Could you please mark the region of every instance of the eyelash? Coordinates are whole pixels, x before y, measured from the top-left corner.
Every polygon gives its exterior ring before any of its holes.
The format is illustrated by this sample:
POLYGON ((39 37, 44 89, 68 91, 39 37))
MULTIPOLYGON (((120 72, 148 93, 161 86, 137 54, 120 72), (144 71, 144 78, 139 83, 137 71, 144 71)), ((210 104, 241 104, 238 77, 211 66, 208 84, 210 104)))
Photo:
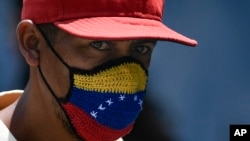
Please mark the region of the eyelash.
POLYGON ((111 47, 109 42, 103 41, 94 41, 90 43, 91 46, 99 50, 109 50, 111 47), (105 45, 105 46, 102 45, 106 44, 105 45), (100 45, 97 45, 98 44, 100 45))
MULTIPOLYGON (((108 50, 112 49, 111 48, 111 43, 107 41, 94 41, 89 44, 96 49, 103 51, 108 50)), ((151 52, 152 50, 149 46, 143 45, 137 45, 135 46, 131 49, 134 53, 135 52, 139 54, 143 54, 141 55, 146 54, 147 54, 151 52)))
POLYGON ((151 48, 147 46, 142 45, 140 46, 136 46, 133 48, 133 52, 134 51, 141 54, 146 54, 150 52, 151 52, 151 48), (143 49, 143 51, 140 51, 140 49, 143 49), (146 48, 146 52, 145 50, 146 48), (138 51, 138 49, 139 49, 139 50, 138 51))

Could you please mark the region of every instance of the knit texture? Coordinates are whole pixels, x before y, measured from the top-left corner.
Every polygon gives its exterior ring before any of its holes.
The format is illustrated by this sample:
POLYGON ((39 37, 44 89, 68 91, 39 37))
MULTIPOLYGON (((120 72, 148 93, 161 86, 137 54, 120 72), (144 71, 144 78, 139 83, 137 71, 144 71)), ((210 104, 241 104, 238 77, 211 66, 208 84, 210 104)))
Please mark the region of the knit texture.
POLYGON ((63 103, 62 105, 68 115, 72 125, 75 130, 80 137, 88 141, 113 141, 125 135, 131 131, 135 120, 142 109, 142 106, 145 94, 145 89, 147 81, 147 73, 142 67, 139 63, 132 61, 126 61, 122 63, 103 69, 101 69, 95 73, 82 73, 78 72, 73 74, 73 86, 71 89, 71 93, 68 98, 68 101, 63 103))

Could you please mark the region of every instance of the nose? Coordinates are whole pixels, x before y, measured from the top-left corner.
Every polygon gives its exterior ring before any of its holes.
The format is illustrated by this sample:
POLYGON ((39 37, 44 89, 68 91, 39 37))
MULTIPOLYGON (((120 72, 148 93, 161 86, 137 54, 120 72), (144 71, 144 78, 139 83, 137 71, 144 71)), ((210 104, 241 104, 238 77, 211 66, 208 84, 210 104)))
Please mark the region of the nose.
POLYGON ((150 63, 150 61, 151 55, 140 55, 140 53, 137 53, 134 49, 135 43, 134 45, 134 40, 127 40, 123 41, 115 41, 111 44, 113 44, 112 49, 112 55, 110 55, 109 60, 115 59, 127 56, 132 57, 136 59, 147 69, 149 67, 150 63))
POLYGON ((113 45, 114 45, 113 48, 112 58, 118 58, 126 56, 131 56, 132 58, 131 48, 132 40, 128 40, 124 41, 115 41, 113 45))

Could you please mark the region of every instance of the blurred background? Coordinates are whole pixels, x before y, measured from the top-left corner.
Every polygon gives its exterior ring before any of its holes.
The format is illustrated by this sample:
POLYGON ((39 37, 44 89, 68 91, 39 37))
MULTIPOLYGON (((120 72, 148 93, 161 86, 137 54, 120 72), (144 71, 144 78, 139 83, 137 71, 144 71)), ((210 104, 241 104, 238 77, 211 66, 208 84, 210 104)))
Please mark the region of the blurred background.
MULTIPOLYGON (((161 141, 229 141, 229 124, 250 124, 250 49, 249 45, 250 37, 249 33, 250 17, 250 1, 246 0, 234 1, 236 0, 167 0, 165 5, 164 22, 171 28, 189 37, 196 39, 200 44, 195 48, 189 47, 169 42, 159 42, 153 54, 149 75, 148 94, 144 107, 144 111, 140 116, 133 132, 125 141, 148 141, 152 140, 161 141)), ((0 1, 0 49, 0 91, 15 89, 23 89, 26 84, 28 71, 27 66, 19 52, 16 41, 15 32, 16 25, 20 19, 20 0, 0 1)))
POLYGON ((21 0, 7 0, 3 1, 0 1, 0 18, 1 16, 0 25, 0 78, 0 91, 8 90, 13 89, 21 89, 25 86, 26 82, 27 75, 26 74, 28 69, 26 64, 18 49, 17 44, 15 31, 17 25, 20 20, 21 0))

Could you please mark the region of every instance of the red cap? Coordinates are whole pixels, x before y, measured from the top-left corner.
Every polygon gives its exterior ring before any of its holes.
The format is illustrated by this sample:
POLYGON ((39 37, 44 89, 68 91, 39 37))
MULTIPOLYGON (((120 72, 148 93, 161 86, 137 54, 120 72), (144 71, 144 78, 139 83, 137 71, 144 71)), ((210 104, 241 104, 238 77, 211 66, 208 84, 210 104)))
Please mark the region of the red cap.
POLYGON ((164 0, 23 0, 23 6, 21 19, 31 19, 35 24, 50 23, 54 23, 59 28, 66 31, 71 34, 88 39, 109 40, 136 39, 142 39, 142 38, 163 40, 176 42, 190 46, 197 46, 197 41, 184 36, 171 29, 162 23, 164 0))

